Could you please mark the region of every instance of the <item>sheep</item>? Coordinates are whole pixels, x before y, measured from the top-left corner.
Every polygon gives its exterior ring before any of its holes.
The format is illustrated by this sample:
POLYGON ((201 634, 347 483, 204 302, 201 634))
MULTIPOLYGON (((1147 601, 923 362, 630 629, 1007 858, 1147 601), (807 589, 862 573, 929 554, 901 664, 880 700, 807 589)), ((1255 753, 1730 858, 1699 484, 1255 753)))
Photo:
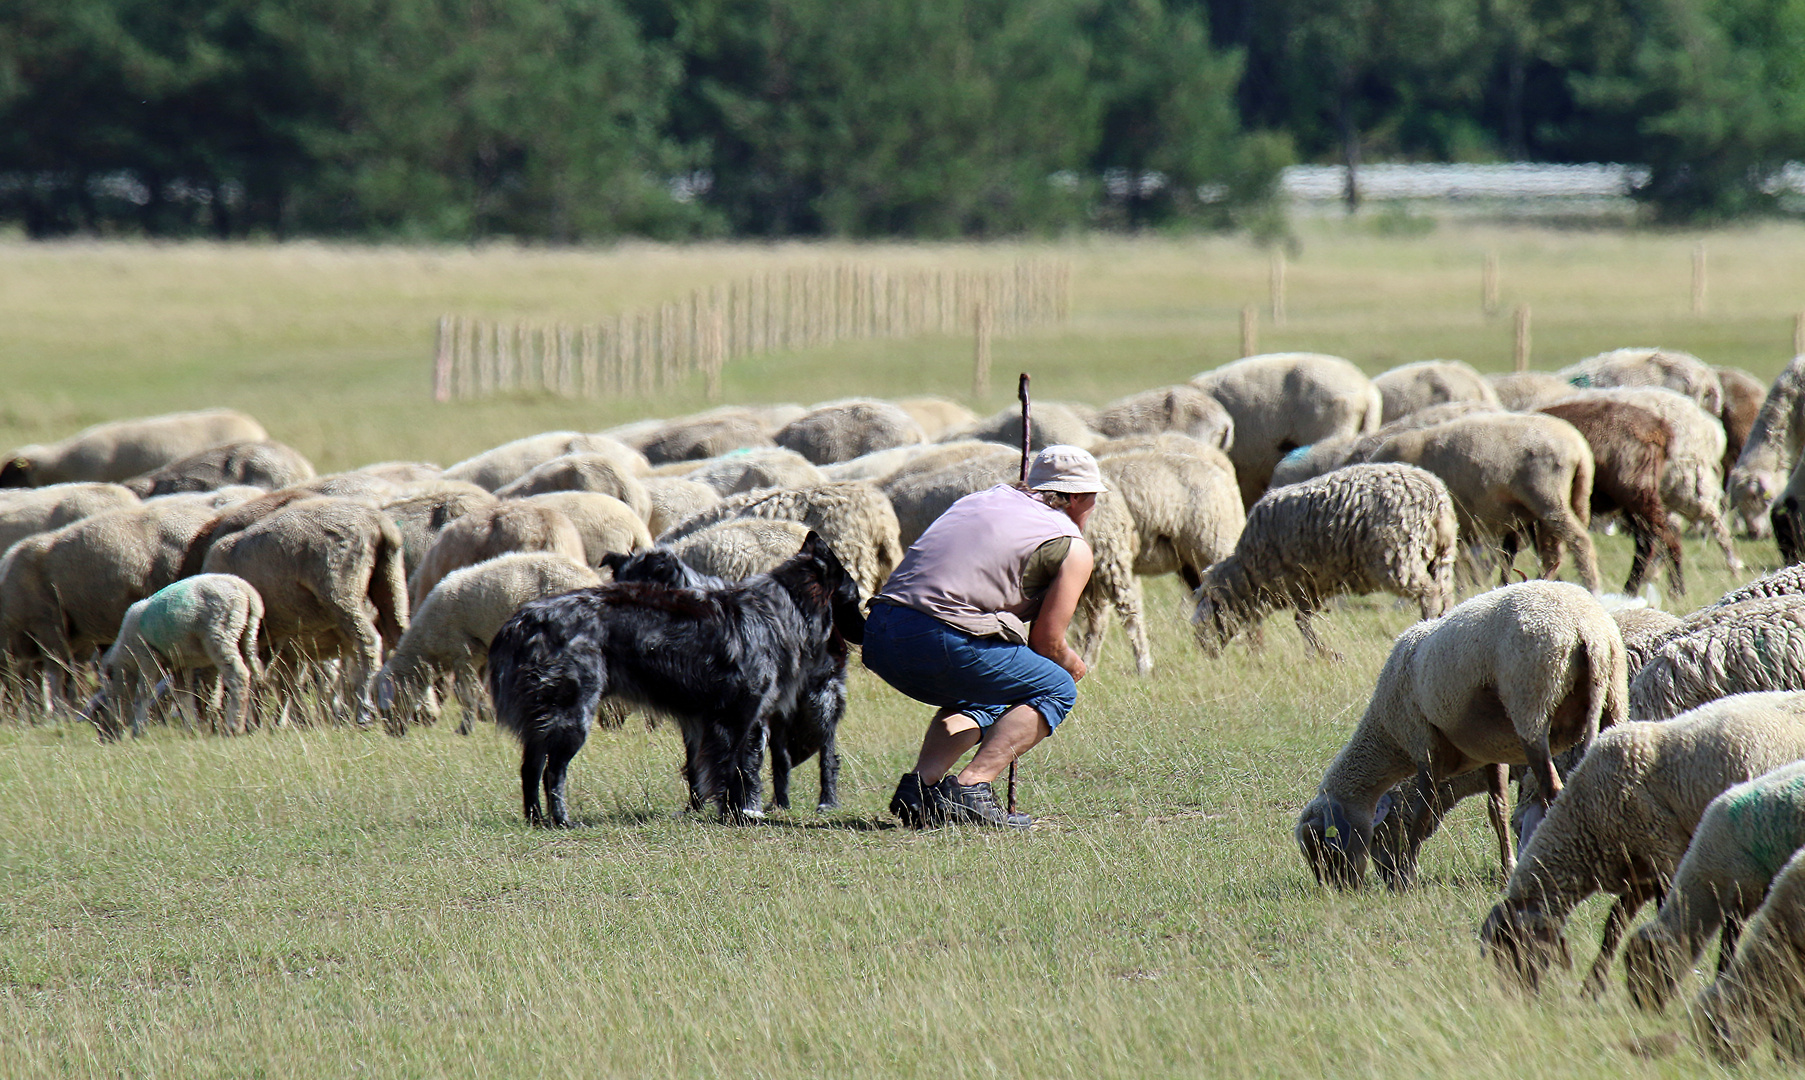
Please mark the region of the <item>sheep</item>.
POLYGON ((1497 395, 1501 407, 1508 411, 1525 412, 1534 411, 1547 404, 1566 398, 1578 391, 1574 385, 1552 373, 1540 371, 1524 371, 1511 373, 1491 374, 1484 376, 1497 395))
POLYGON ((1202 583, 1202 571, 1232 553, 1246 518, 1232 470, 1224 457, 1216 468, 1193 455, 1155 451, 1110 455, 1098 461, 1104 478, 1125 503, 1141 539, 1133 571, 1140 576, 1177 573, 1193 591, 1202 583))
POLYGON ((1704 412, 1714 417, 1722 412, 1722 387, 1718 372, 1697 357, 1681 351, 1642 347, 1612 350, 1574 363, 1556 372, 1556 376, 1582 388, 1633 387, 1662 387, 1689 398, 1704 412))
POLYGON ((583 544, 583 562, 593 568, 601 566, 604 556, 611 553, 631 553, 651 547, 652 539, 644 521, 628 505, 613 497, 597 492, 567 491, 535 495, 521 501, 534 505, 548 507, 562 513, 575 526, 583 544))
POLYGON ((225 729, 228 734, 243 734, 247 728, 251 691, 264 675, 256 643, 265 611, 261 596, 247 581, 229 574, 203 574, 176 581, 127 607, 113 643, 100 660, 101 688, 85 711, 105 739, 117 738, 120 726, 112 718, 114 709, 132 707, 132 733, 141 732, 152 704, 169 685, 169 678, 198 668, 215 668, 226 693, 225 729), (157 676, 165 678, 153 688, 157 676))
POLYGON ((1371 433, 1333 437, 1292 451, 1279 461, 1270 477, 1268 490, 1307 480, 1347 464, 1369 461, 1374 450, 1392 435, 1424 429, 1475 414, 1501 412, 1496 405, 1480 401, 1455 401, 1424 407, 1390 421, 1371 433))
MULTIPOLYGON (((1805 468, 1796 467, 1768 510, 1768 521, 1781 558, 1790 565, 1805 561, 1805 516, 1800 508, 1805 507, 1805 468)), ((1805 456, 1799 461, 1805 465, 1805 456)))
POLYGON ((523 498, 551 492, 594 492, 609 495, 628 505, 643 522, 651 513, 651 499, 642 482, 631 472, 622 468, 610 455, 589 453, 571 453, 542 463, 515 480, 495 490, 496 498, 523 498))
POLYGON ((478 711, 489 644, 505 621, 525 602, 602 583, 597 571, 560 553, 515 551, 453 571, 440 580, 416 610, 376 678, 378 710, 391 719, 391 731, 411 722, 433 722, 440 713, 434 686, 449 681, 463 709, 459 733, 469 732, 478 711))
POLYGON ((1492 908, 1479 930, 1483 949, 1502 970, 1533 991, 1553 961, 1572 966, 1562 929, 1571 912, 1590 895, 1601 892, 1617 897, 1604 925, 1600 952, 1584 982, 1587 994, 1601 992, 1621 935, 1643 903, 1659 896, 1680 862, 1706 804, 1730 786, 1805 757, 1805 693, 1757 693, 1721 698, 1666 722, 1628 721, 1601 731, 1522 850, 1503 899, 1492 908))
POLYGON ((1199 646, 1213 658, 1238 631, 1257 625, 1267 611, 1280 606, 1292 606, 1300 633, 1316 654, 1332 655, 1313 629, 1311 618, 1325 601, 1337 595, 1388 591, 1416 601, 1425 620, 1440 615, 1454 601, 1453 564, 1458 537, 1456 510, 1446 487, 1433 474, 1407 465, 1360 465, 1347 467, 1306 482, 1269 492, 1250 509, 1233 553, 1207 568, 1196 591, 1192 624, 1199 646))
POLYGON ((651 465, 717 457, 737 449, 773 447, 777 445, 763 424, 750 413, 736 412, 668 421, 639 447, 651 465))
POLYGON ((1494 408, 1500 407, 1498 394, 1484 377, 1469 365, 1458 361, 1430 360, 1401 365, 1373 377, 1372 384, 1379 392, 1382 403, 1381 423, 1387 423, 1427 407, 1455 402, 1475 402, 1494 408))
POLYGON ((592 435, 569 431, 559 431, 530 436, 490 449, 446 468, 442 474, 443 478, 471 482, 487 490, 494 491, 518 479, 535 467, 555 458, 574 453, 595 453, 610 456, 623 471, 636 475, 643 473, 648 465, 644 456, 625 443, 605 435, 592 435))
POLYGON ((288 504, 238 532, 215 540, 203 560, 203 572, 234 574, 250 583, 264 599, 264 633, 273 653, 317 659, 349 654, 346 678, 356 698, 358 723, 374 721, 373 688, 385 644, 397 641, 408 624, 409 605, 403 573, 402 540, 397 527, 374 506, 350 499, 312 498, 288 504))
POLYGON ((966 407, 942 397, 932 396, 919 396, 897 400, 895 404, 909 414, 923 430, 925 439, 932 441, 949 431, 968 427, 977 420, 976 415, 966 407))
POLYGON ((1805 690, 1805 597, 1784 596, 1751 600, 1724 607, 1704 610, 1663 639, 1649 656, 1630 686, 1631 715, 1643 720, 1664 720, 1710 700, 1738 693, 1777 690, 1805 690))
POLYGON ((403 539, 405 573, 411 577, 425 553, 448 524, 476 510, 496 504, 497 500, 494 495, 474 485, 459 484, 442 489, 384 502, 380 508, 399 529, 403 539))
POLYGON ((1735 1064, 1746 1060, 1756 1045, 1773 1037, 1794 1062, 1805 1061, 1805 847, 1795 852, 1775 877, 1764 901, 1747 923, 1733 957, 1714 982, 1697 996, 1692 1006, 1692 1024, 1696 1038, 1720 1063, 1735 1064))
POLYGON ((1296 448, 1338 436, 1369 433, 1380 427, 1383 403, 1369 379, 1349 361, 1337 357, 1304 353, 1283 353, 1243 358, 1198 375, 1189 380, 1224 406, 1235 424, 1235 442, 1230 451, 1245 506, 1251 506, 1267 488, 1273 470, 1280 459, 1296 448))
POLYGON ((230 507, 222 509, 195 534, 183 556, 177 574, 178 578, 200 574, 205 555, 214 541, 240 531, 266 516, 292 503, 320 496, 308 490, 290 488, 256 497, 230 507))
POLYGON ((925 455, 939 453, 944 446, 996 445, 995 444, 955 443, 902 446, 870 453, 842 462, 822 467, 820 471, 826 480, 833 481, 858 479, 881 483, 911 462, 925 455))
POLYGON ((658 537, 660 544, 669 544, 718 522, 740 518, 770 518, 797 521, 817 531, 833 550, 849 574, 867 596, 875 595, 901 559, 903 550, 897 516, 888 499, 875 486, 863 481, 846 481, 797 490, 775 489, 742 493, 727 498, 682 521, 658 537))
POLYGON ((1575 397, 1549 404, 1536 411, 1573 424, 1592 449, 1595 466, 1589 510, 1594 517, 1619 511, 1634 543, 1634 552, 1624 591, 1631 594, 1641 589, 1652 558, 1665 554, 1669 566, 1668 583, 1674 594, 1685 594, 1681 541, 1661 496, 1661 484, 1673 438, 1673 429, 1663 417, 1631 403, 1575 397))
POLYGON ((766 448, 733 452, 701 464, 682 478, 704 485, 721 497, 768 488, 801 488, 821 485, 828 479, 821 469, 793 449, 766 448))
POLYGON ((1463 533, 1472 540, 1499 538, 1503 554, 1502 577, 1507 582, 1521 532, 1532 532, 1545 578, 1557 576, 1563 544, 1573 553, 1582 583, 1595 593, 1599 587, 1596 553, 1588 532, 1594 464, 1589 444, 1571 424, 1542 414, 1480 413, 1419 430, 1403 432, 1385 439, 1368 457, 1368 461, 1411 463, 1438 475, 1454 498, 1463 533))
POLYGON ((1712 604, 1712 608, 1727 607, 1747 600, 1794 595, 1805 593, 1805 564, 1794 563, 1755 579, 1727 592, 1712 604))
MULTIPOLYGON (((1030 415, 1030 446, 1035 452, 1048 445, 1066 444, 1088 449, 1102 438, 1089 424, 1078 407, 1067 402, 1034 402, 1030 415)), ((1022 440, 1021 416, 1018 407, 1007 407, 964 428, 942 433, 940 443, 953 443, 974 440, 1000 444, 1020 449, 1022 440)))
POLYGON ((1794 357, 1774 379, 1756 416, 1738 460, 1726 476, 1726 490, 1752 534, 1764 536, 1770 505, 1785 485, 1800 455, 1801 442, 1805 442, 1805 379, 1805 353, 1794 357))
POLYGON ((644 483, 654 507, 647 521, 648 532, 655 537, 667 531, 680 521, 720 501, 720 495, 708 486, 682 477, 648 477, 644 483))
POLYGON ((55 444, 21 446, 8 454, 0 468, 0 487, 37 487, 72 481, 123 481, 214 446, 235 441, 268 439, 268 434, 252 417, 230 410, 208 410, 97 424, 55 444))
POLYGON ((56 529, 89 516, 115 509, 126 509, 140 504, 138 497, 121 485, 103 482, 70 482, 38 488, 11 490, 0 493, 0 553, 25 536, 56 529))
POLYGON ((447 524, 427 550, 413 574, 407 580, 408 603, 419 607, 439 580, 452 571, 507 553, 521 551, 542 551, 560 554, 580 564, 588 565, 584 540, 572 521, 551 506, 527 500, 498 500, 494 505, 480 507, 447 524))
MULTIPOLYGON (((1094 512, 1083 531, 1094 558, 1092 576, 1080 598, 1076 622, 1081 627, 1079 651, 1087 665, 1095 665, 1107 627, 1106 612, 1112 607, 1122 622, 1141 675, 1152 674, 1153 663, 1145 625, 1143 591, 1133 569, 1139 556, 1140 536, 1121 491, 1100 493, 1094 512)), ((881 487, 895 509, 903 546, 911 545, 935 519, 960 497, 1003 483, 1015 482, 1020 476, 1020 452, 999 444, 949 444, 892 475, 881 487)))
POLYGON ((418 485, 434 485, 446 479, 440 466, 427 463, 402 461, 389 461, 362 466, 352 471, 373 475, 380 479, 401 487, 410 494, 422 493, 413 489, 418 485))
POLYGON ((820 405, 780 429, 773 437, 778 445, 798 453, 816 466, 849 460, 869 452, 927 442, 925 431, 906 410, 888 402, 868 400, 851 400, 820 405))
MULTIPOLYGON (((1592 740, 1595 734, 1623 718, 1626 681, 1624 650, 1616 625, 1590 593, 1566 582, 1527 581, 1475 596, 1441 617, 1420 622, 1399 635, 1377 681, 1369 706, 1348 742, 1329 767, 1312 802, 1302 811, 1295 831, 1298 843, 1318 882, 1346 888, 1361 885, 1374 827, 1393 807, 1383 797, 1396 783, 1415 772, 1418 791, 1433 791, 1444 781, 1479 768, 1488 770, 1491 818, 1504 877, 1513 873, 1505 791, 1509 764, 1525 764, 1536 778, 1541 806, 1558 803, 1561 787, 1553 756, 1592 740)), ((1526 826, 1525 843, 1533 842, 1535 828, 1526 826)))
POLYGON ((1633 607, 1621 607, 1612 612, 1613 618, 1617 623, 1624 642, 1628 668, 1631 679, 1644 667, 1650 654, 1681 624, 1680 618, 1666 611, 1644 605, 1633 607))
POLYGON ((761 519, 735 519, 720 522, 686 536, 667 545, 667 549, 684 563, 698 572, 728 581, 737 581, 766 572, 794 555, 810 530, 807 526, 794 521, 761 519))
POLYGON ((314 478, 316 474, 313 465, 293 448, 274 440, 230 442, 213 447, 126 480, 123 484, 141 498, 186 492, 208 491, 232 485, 247 485, 269 490, 281 489, 314 478))
POLYGON ((1095 429, 1112 440, 1132 435, 1148 435, 1166 432, 1183 434, 1225 452, 1232 447, 1234 439, 1234 420, 1227 410, 1215 399, 1194 386, 1184 384, 1157 388, 1121 398, 1107 405, 1096 416, 1095 429))
POLYGON ((1748 372, 1733 368, 1715 367, 1723 389, 1722 407, 1719 417, 1726 433, 1726 447, 1722 465, 1723 475, 1728 478, 1748 441, 1756 419, 1765 401, 1767 387, 1748 372))
POLYGON ((1654 920, 1632 933, 1624 947, 1625 982, 1632 1000, 1645 1011, 1662 1011, 1683 977, 1697 963, 1708 941, 1722 931, 1717 972, 1728 966, 1744 922, 1759 907, 1773 879, 1805 841, 1805 763, 1794 763, 1728 788, 1706 807, 1654 920))
POLYGON ((1657 387, 1622 387, 1582 391, 1576 400, 1608 400, 1628 402, 1656 413, 1669 423, 1674 432, 1662 481, 1662 497, 1669 510, 1709 530, 1723 552, 1727 568, 1733 573, 1741 573, 1742 564, 1723 516, 1724 497, 1721 468, 1726 439, 1721 422, 1713 415, 1702 411, 1683 395, 1657 387))

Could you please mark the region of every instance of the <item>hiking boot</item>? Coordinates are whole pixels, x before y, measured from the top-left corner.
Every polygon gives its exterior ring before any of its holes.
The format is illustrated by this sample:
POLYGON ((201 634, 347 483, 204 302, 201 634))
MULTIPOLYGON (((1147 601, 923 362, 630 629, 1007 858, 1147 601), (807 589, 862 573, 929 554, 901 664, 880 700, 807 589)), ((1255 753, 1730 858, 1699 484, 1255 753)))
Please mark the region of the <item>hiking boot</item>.
POLYGON ((902 776, 888 808, 907 828, 924 829, 940 822, 938 791, 936 786, 925 785, 918 773, 912 772, 902 776), (934 810, 929 809, 931 800, 934 810))
POLYGON ((939 784, 946 820, 952 823, 1026 829, 1033 824, 1033 819, 1025 813, 1009 812, 997 802, 992 786, 988 781, 970 785, 961 785, 950 775, 939 784))

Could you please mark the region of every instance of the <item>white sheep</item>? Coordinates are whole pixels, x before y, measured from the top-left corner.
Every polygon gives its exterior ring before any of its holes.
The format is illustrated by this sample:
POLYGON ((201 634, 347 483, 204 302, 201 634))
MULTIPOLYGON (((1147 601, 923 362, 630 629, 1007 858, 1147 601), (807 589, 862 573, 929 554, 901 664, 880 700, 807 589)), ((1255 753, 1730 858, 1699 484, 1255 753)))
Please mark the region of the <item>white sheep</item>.
POLYGON ((1778 569, 1748 582, 1724 594, 1710 606, 1716 608, 1725 607, 1748 600, 1805 593, 1805 563, 1795 563, 1778 569))
POLYGON ((1576 393, 1578 388, 1553 373, 1541 371, 1518 372, 1489 374, 1484 376, 1497 395, 1501 408, 1515 412, 1531 412, 1576 393))
POLYGON ((597 453, 611 456, 620 468, 635 475, 643 473, 648 466, 645 457, 634 448, 606 435, 592 435, 571 431, 558 431, 524 437, 480 453, 444 469, 443 478, 471 482, 487 490, 494 491, 518 479, 537 466, 558 457, 573 453, 597 453))
POLYGON ((632 508, 620 500, 602 493, 585 491, 560 491, 531 496, 521 501, 529 505, 548 507, 564 515, 575 527, 583 545, 583 562, 593 568, 599 568, 608 553, 628 554, 650 547, 653 541, 647 525, 632 508))
POLYGON ((1645 664, 1650 654, 1674 631, 1681 626, 1682 620, 1676 615, 1648 605, 1619 607, 1612 611, 1613 618, 1617 623, 1624 642, 1629 672, 1632 680, 1645 664))
POLYGON ((813 487, 828 481, 827 475, 807 458, 789 448, 769 447, 731 452, 721 457, 697 463, 696 467, 686 472, 682 478, 706 486, 722 497, 760 489, 813 487))
POLYGON ((1757 1045, 1772 1038, 1794 1063, 1805 1062, 1805 850, 1795 852, 1774 879, 1765 900, 1749 920, 1734 955, 1713 984, 1699 993, 1692 1006, 1692 1024, 1697 1039, 1718 1060, 1729 1065, 1745 1061, 1757 1045))
POLYGON ((971 443, 945 444, 930 443, 916 446, 903 446, 870 453, 845 461, 822 467, 821 472, 827 480, 846 480, 859 479, 882 483, 899 470, 920 457, 940 452, 943 446, 964 445, 996 445, 971 443))
POLYGON ((1096 416, 1095 427, 1099 433, 1111 439, 1168 432, 1185 435, 1220 450, 1230 450, 1234 441, 1234 419, 1221 403, 1197 387, 1183 384, 1175 386, 1160 387, 1123 397, 1103 407, 1096 416))
MULTIPOLYGON (((1030 445, 1034 452, 1054 444, 1076 445, 1087 450, 1103 437, 1090 426, 1085 408, 1066 402, 1036 401, 1030 411, 1030 445)), ((939 442, 950 443, 974 440, 995 443, 1020 449, 1022 437, 1020 407, 1007 407, 966 427, 943 433, 939 442)))
POLYGON ((1251 506, 1267 488, 1273 469, 1281 458, 1294 449, 1339 436, 1373 432, 1381 425, 1382 405, 1378 392, 1364 373, 1346 359, 1318 354, 1283 352, 1240 359, 1193 377, 1190 382, 1222 403, 1234 421, 1235 441, 1229 452, 1241 488, 1244 506, 1251 506))
MULTIPOLYGON (((1400 634, 1379 676, 1369 706, 1349 740, 1326 771, 1316 796, 1300 816, 1296 830, 1298 842, 1318 881, 1345 887, 1360 885, 1375 825, 1392 809, 1383 796, 1414 772, 1419 790, 1427 792, 1451 778, 1482 768, 1489 770, 1491 819, 1505 876, 1513 871, 1505 789, 1509 764, 1526 764, 1536 779, 1541 805, 1560 805, 1561 784, 1553 756, 1591 739, 1623 716, 1626 674, 1622 643, 1614 622, 1589 592, 1564 582, 1529 581, 1479 594, 1439 618, 1418 623, 1400 634)), ((1536 830, 1529 826, 1524 841, 1531 842, 1536 830)))
POLYGON ((1372 433, 1332 437, 1312 445, 1298 448, 1285 455, 1274 468, 1268 490, 1310 479, 1347 464, 1369 461, 1374 451, 1390 437, 1401 433, 1420 430, 1476 414, 1502 412, 1496 404, 1482 401, 1453 401, 1424 407, 1389 421, 1372 433))
POLYGON ((667 548, 683 562, 697 572, 730 581, 739 581, 768 571, 795 555, 810 531, 809 527, 795 521, 764 519, 734 519, 720 522, 671 542, 667 548))
POLYGON ((376 678, 377 708, 391 719, 391 726, 438 719, 437 685, 449 683, 461 704, 463 717, 459 732, 468 732, 480 707, 482 680, 490 643, 501 626, 524 602, 602 583, 596 571, 561 554, 541 552, 508 553, 458 570, 441 579, 420 605, 376 678))
POLYGON ((776 446, 770 431, 762 420, 748 410, 735 409, 668 421, 655 430, 638 448, 652 465, 715 458, 735 450, 776 446))
POLYGON ((1463 362, 1447 360, 1427 360, 1397 366, 1373 377, 1372 381, 1382 400, 1382 423, 1388 423, 1425 408, 1456 402, 1474 402, 1493 408, 1499 408, 1499 396, 1492 386, 1478 371, 1463 362))
POLYGON ((133 734, 141 732, 153 703, 168 691, 172 679, 198 669, 216 669, 226 696, 225 729, 228 734, 243 734, 247 727, 251 692, 264 675, 256 643, 264 614, 263 599, 249 582, 230 574, 202 574, 175 582, 128 606, 113 643, 100 660, 101 688, 85 711, 105 739, 116 738, 120 730, 113 710, 131 708, 133 734))
POLYGON ((682 520, 720 501, 720 495, 708 486, 682 477, 664 477, 652 476, 645 479, 645 486, 652 501, 653 509, 647 521, 648 532, 655 537, 667 531, 682 520))
POLYGON ((313 464, 291 446, 270 440, 231 442, 212 447, 124 481, 124 485, 141 498, 188 492, 210 491, 233 485, 250 485, 267 491, 281 489, 314 478, 316 474, 313 464))
POLYGON ((1769 509, 1799 460, 1801 443, 1805 443, 1805 353, 1791 359, 1770 386, 1738 458, 1727 474, 1725 487, 1754 536, 1764 535, 1769 509))
POLYGON ((1503 898, 1489 913, 1480 930, 1481 945, 1499 967, 1533 990, 1551 963, 1572 964, 1562 929, 1576 906, 1596 892, 1616 896, 1604 927, 1600 951, 1584 983, 1588 994, 1602 989, 1622 933, 1641 905, 1659 896, 1676 870, 1708 803, 1729 787, 1805 757, 1805 692, 1743 694, 1714 701, 1666 722, 1625 722, 1600 732, 1522 851, 1503 898))
POLYGON ((1715 369, 1695 356, 1680 351, 1646 347, 1619 348, 1576 362, 1555 372, 1558 377, 1580 388, 1637 387, 1661 387, 1688 397, 1704 412, 1716 418, 1722 411, 1722 383, 1715 369))
POLYGON ((524 498, 554 492, 590 492, 608 495, 628 505, 643 523, 651 513, 651 496, 639 478, 610 455, 581 452, 564 455, 536 466, 517 479, 495 490, 497 499, 524 498))
POLYGON ((976 421, 976 415, 966 407, 942 397, 932 396, 918 396, 896 400, 895 404, 909 414, 921 427, 927 440, 937 440, 946 432, 967 427, 976 421))
POLYGON ((1721 933, 1718 973, 1728 965, 1744 923, 1761 904, 1773 879, 1805 841, 1805 763, 1794 763, 1728 788, 1706 807, 1655 918, 1632 933, 1624 947, 1625 980, 1632 1000, 1644 1010, 1661 1011, 1684 977, 1698 961, 1708 941, 1721 933))
POLYGON ((870 452, 927 442, 925 431, 905 409, 889 402, 870 400, 851 400, 818 405, 777 432, 773 438, 779 446, 794 451, 816 466, 849 460, 870 452))
POLYGON ((1190 590, 1201 585, 1203 570, 1232 554, 1246 519, 1231 465, 1220 452, 1199 443, 1196 448, 1216 455, 1216 463, 1208 463, 1195 452, 1177 453, 1155 450, 1107 455, 1098 461, 1104 478, 1125 503, 1141 539, 1133 571, 1142 576, 1178 573, 1190 590))
POLYGON ((1724 607, 1701 609, 1657 642, 1630 686, 1630 714, 1640 720, 1662 720, 1709 701, 1737 693, 1778 690, 1805 690, 1805 597, 1790 595, 1745 601, 1724 607))
POLYGON ((546 503, 529 500, 498 500, 494 505, 478 507, 448 524, 438 535, 407 582, 409 604, 419 606, 438 581, 451 572, 509 552, 524 551, 545 551, 563 555, 576 562, 587 564, 587 550, 583 536, 561 511, 546 503))
POLYGON ((1317 653, 1330 654, 1312 627, 1311 618, 1326 600, 1338 595, 1386 591, 1416 601, 1425 619, 1440 615, 1454 601, 1453 564, 1458 538, 1457 512, 1445 486, 1432 474, 1408 465, 1352 465, 1312 480, 1269 492, 1251 507, 1233 553, 1204 570, 1191 622, 1200 646, 1212 657, 1238 632, 1258 623, 1273 607, 1290 606, 1304 639, 1317 653))
POLYGON ((404 561, 406 573, 411 577, 426 552, 447 525, 468 513, 497 503, 496 497, 484 489, 462 482, 457 482, 439 489, 381 503, 382 510, 400 530, 404 543, 404 561))
POLYGON ((86 517, 111 510, 125 509, 138 505, 138 497, 122 485, 104 482, 69 482, 44 487, 0 491, 0 552, 27 536, 56 529, 86 517))
POLYGON ((9 453, 0 467, 0 488, 41 486, 72 481, 123 481, 214 446, 235 441, 268 439, 268 433, 251 416, 229 410, 206 410, 97 424, 56 443, 18 447, 9 453))

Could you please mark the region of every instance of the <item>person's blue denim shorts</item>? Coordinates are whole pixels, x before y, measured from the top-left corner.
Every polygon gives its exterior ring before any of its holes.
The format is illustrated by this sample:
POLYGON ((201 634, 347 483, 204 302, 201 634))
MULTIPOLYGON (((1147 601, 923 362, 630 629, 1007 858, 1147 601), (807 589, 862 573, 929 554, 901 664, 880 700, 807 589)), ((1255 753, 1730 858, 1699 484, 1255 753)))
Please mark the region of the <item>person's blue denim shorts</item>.
POLYGON ((866 623, 862 654, 864 665, 900 692, 925 704, 956 709, 987 728, 1015 705, 1029 705, 1037 711, 1051 729, 1056 729, 1075 704, 1077 686, 1068 671, 1028 647, 996 638, 975 637, 914 609, 890 603, 873 603, 866 623))

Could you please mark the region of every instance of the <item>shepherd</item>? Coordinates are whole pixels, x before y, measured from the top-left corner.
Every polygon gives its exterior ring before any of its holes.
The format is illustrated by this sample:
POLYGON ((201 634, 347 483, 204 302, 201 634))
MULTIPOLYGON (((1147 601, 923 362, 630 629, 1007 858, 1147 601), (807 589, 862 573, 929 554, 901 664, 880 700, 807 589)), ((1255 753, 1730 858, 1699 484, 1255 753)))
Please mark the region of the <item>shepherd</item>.
POLYGON ((1079 447, 1055 444, 1038 452, 1021 482, 1001 485, 960 498, 920 536, 870 605, 862 653, 865 665, 902 693, 938 709, 929 723, 914 770, 902 776, 889 808, 907 827, 926 828, 950 822, 1027 829, 1034 819, 998 804, 991 783, 1021 755, 1053 733, 1076 703, 1076 683, 1086 675, 1086 665, 1066 641, 1067 629, 1093 568, 1093 555, 1081 532, 1105 486, 1096 459, 1079 447), (951 769, 975 746, 977 753, 955 776, 951 769))

